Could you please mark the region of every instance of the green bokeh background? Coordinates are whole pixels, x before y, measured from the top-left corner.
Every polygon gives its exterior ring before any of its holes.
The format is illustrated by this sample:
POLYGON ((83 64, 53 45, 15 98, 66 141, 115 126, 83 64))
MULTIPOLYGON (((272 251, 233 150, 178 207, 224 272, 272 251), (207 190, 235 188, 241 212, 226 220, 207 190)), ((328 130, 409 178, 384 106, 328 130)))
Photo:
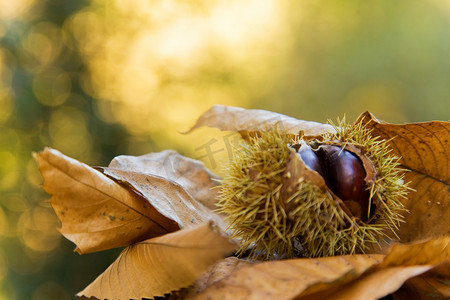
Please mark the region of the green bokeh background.
MULTIPOLYGON (((49 146, 90 165, 107 165, 112 158, 120 154, 137 155, 171 148, 191 157, 202 158, 201 146, 216 138, 212 148, 224 149, 224 135, 213 129, 201 129, 189 136, 178 134, 193 123, 200 113, 215 103, 270 110, 302 119, 324 122, 345 115, 350 121, 367 109, 383 120, 396 123, 450 119, 450 2, 437 0, 367 1, 276 1, 272 0, 212 1, 119 1, 19 0, 0 1, 0 299, 70 299, 104 270, 115 259, 120 249, 80 256, 73 252, 74 245, 61 237, 57 230, 59 223, 48 202, 48 195, 40 189, 41 179, 30 153, 49 146)), ((205 158, 205 164, 220 174, 220 167, 205 158)))

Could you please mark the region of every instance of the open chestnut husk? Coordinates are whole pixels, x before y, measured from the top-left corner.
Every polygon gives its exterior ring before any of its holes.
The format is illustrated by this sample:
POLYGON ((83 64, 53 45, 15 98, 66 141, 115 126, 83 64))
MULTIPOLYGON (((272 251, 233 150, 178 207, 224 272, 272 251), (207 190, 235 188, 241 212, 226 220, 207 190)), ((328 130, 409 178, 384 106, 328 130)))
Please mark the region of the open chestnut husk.
POLYGON ((370 136, 370 131, 359 124, 350 125, 340 124, 335 133, 327 134, 316 140, 295 139, 277 130, 265 132, 250 138, 242 147, 228 168, 228 173, 221 182, 221 189, 219 193, 218 211, 223 213, 231 231, 231 236, 241 241, 241 252, 251 249, 250 256, 262 256, 266 258, 302 256, 312 257, 363 252, 372 243, 377 243, 388 238, 390 233, 395 232, 402 218, 403 207, 400 199, 406 195, 407 188, 403 183, 403 172, 399 167, 396 158, 390 155, 387 143, 370 136))

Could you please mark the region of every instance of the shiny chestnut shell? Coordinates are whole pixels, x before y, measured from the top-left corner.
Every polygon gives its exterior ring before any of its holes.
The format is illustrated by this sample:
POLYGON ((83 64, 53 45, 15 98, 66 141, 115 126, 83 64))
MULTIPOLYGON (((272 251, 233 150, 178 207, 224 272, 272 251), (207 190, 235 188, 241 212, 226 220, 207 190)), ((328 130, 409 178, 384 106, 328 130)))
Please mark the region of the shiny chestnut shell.
POLYGON ((306 144, 302 144, 299 148, 297 153, 298 153, 307 167, 317 172, 327 181, 325 172, 321 162, 319 158, 313 150, 306 144))
POLYGON ((322 163, 325 163, 325 171, 330 184, 331 189, 347 206, 354 216, 356 216, 364 220, 368 218, 370 214, 368 212, 369 200, 370 194, 366 187, 365 177, 366 175, 362 162, 356 155, 336 145, 323 145, 319 147, 318 153, 322 163))

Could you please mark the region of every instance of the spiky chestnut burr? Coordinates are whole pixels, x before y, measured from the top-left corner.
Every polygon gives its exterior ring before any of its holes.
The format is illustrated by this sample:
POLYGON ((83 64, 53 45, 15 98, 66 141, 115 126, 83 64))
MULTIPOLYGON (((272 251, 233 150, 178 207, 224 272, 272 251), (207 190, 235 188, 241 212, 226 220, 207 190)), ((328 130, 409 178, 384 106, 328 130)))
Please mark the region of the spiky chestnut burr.
POLYGON ((386 142, 372 137, 368 129, 359 124, 347 125, 342 122, 337 125, 335 134, 326 134, 320 139, 312 141, 294 140, 277 130, 265 132, 250 139, 236 154, 235 160, 228 166, 227 175, 222 181, 219 197, 219 211, 224 213, 233 237, 241 241, 241 252, 251 249, 250 256, 261 256, 266 258, 304 256, 314 257, 363 252, 369 243, 377 243, 387 238, 390 232, 394 234, 402 218, 403 206, 400 199, 406 195, 408 189, 403 182, 403 171, 398 165, 396 157, 392 156, 386 142))

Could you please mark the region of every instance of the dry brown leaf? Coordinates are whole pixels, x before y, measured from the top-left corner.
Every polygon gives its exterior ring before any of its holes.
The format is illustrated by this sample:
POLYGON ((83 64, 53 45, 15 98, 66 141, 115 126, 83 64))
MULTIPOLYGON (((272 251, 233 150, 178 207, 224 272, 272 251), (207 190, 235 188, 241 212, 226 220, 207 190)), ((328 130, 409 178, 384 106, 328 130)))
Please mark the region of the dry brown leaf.
POLYGON ((338 280, 348 281, 358 276, 370 267, 382 260, 383 255, 348 255, 344 256, 326 257, 314 259, 299 259, 272 261, 253 264, 236 264, 235 269, 228 268, 229 276, 221 275, 224 279, 216 281, 197 295, 191 295, 186 299, 287 299, 291 299, 312 285, 322 282, 332 282, 338 280))
POLYGON ((43 187, 52 196, 50 201, 62 224, 61 233, 68 239, 75 243, 80 254, 124 246, 145 239, 165 234, 180 229, 176 223, 162 215, 151 206, 147 200, 128 190, 106 176, 90 167, 74 159, 68 157, 53 149, 46 148, 42 152, 33 154, 44 180, 43 187))
POLYGON ((446 235, 450 235, 450 177, 450 122, 438 121, 398 125, 379 122, 371 113, 367 112, 358 117, 372 130, 372 135, 388 140, 392 139, 389 144, 395 154, 401 158, 400 162, 403 168, 410 171, 406 173, 405 181, 410 182, 410 186, 416 192, 410 192, 403 205, 411 212, 405 215, 405 223, 400 226, 399 237, 402 242, 408 242, 446 235))
POLYGON ((229 257, 220 261, 216 264, 212 266, 209 270, 196 280, 194 284, 185 295, 185 298, 188 299, 204 291, 206 288, 223 279, 238 268, 254 264, 255 262, 243 260, 236 257, 229 257))
POLYGON ((327 299, 346 300, 357 300, 361 299, 370 300, 374 300, 379 299, 398 289, 408 278, 424 273, 433 267, 426 264, 426 266, 395 267, 381 270, 380 271, 363 276, 356 281, 339 286, 336 290, 328 290, 305 296, 300 296, 294 299, 299 300, 327 299))
POLYGON ((154 298, 190 285, 211 265, 221 258, 236 250, 236 245, 232 243, 224 236, 214 229, 214 223, 210 222, 191 228, 187 228, 170 234, 144 241, 126 248, 114 263, 92 283, 76 296, 94 297, 98 299, 131 299, 154 298))
POLYGON ((288 133, 294 135, 298 135, 301 131, 305 137, 316 137, 328 132, 335 132, 334 128, 330 125, 309 121, 300 120, 284 115, 264 110, 252 109, 245 109, 237 107, 219 105, 215 105, 201 115, 193 127, 186 132, 186 134, 200 127, 207 126, 219 129, 225 131, 235 131, 243 133, 250 132, 265 131, 274 128, 279 128, 284 130, 288 133))
POLYGON ((414 277, 405 282, 405 284, 397 291, 391 295, 393 300, 413 299, 424 300, 439 300, 450 299, 450 261, 442 264, 430 271, 420 276, 414 277))
POLYGON ((442 262, 450 259, 450 235, 445 237, 442 237, 423 242, 418 242, 411 244, 394 244, 388 255, 379 266, 379 268, 385 268, 395 266, 407 266, 431 264, 436 265, 442 262))
POLYGON ((377 299, 395 291, 407 280, 450 261, 450 237, 446 237, 416 244, 406 245, 399 244, 394 246, 388 255, 354 255, 327 257, 314 259, 297 259, 265 262, 252 264, 241 260, 225 260, 216 265, 210 272, 199 280, 188 295, 186 299, 312 299, 377 299))
POLYGON ((208 170, 202 162, 183 156, 172 150, 166 150, 158 153, 151 153, 140 156, 119 156, 114 158, 105 170, 105 173, 114 177, 114 173, 111 169, 117 169, 125 171, 129 171, 137 173, 155 175, 166 179, 172 181, 181 186, 195 199, 210 209, 215 209, 216 198, 218 191, 217 186, 219 185, 218 181, 219 177, 208 170))
POLYGON ((211 220, 217 223, 222 228, 226 227, 221 217, 197 201, 178 184, 155 175, 136 173, 136 172, 108 169, 108 174, 114 174, 114 178, 128 183, 137 191, 145 197, 154 208, 163 215, 175 221, 182 227, 188 227, 197 225, 205 222, 211 220))
POLYGON ((126 156, 120 156, 114 159, 108 168, 101 168, 105 174, 120 182, 126 182, 136 191, 143 195, 157 211, 176 222, 183 227, 194 226, 212 220, 222 228, 226 227, 221 217, 201 203, 214 207, 217 189, 211 190, 218 185, 212 179, 216 177, 211 173, 199 162, 184 157, 173 151, 164 151, 160 153, 153 153, 138 157, 126 156))
POLYGON ((416 276, 424 273, 432 269, 450 261, 450 236, 424 242, 408 245, 400 244, 396 244, 382 262, 370 269, 359 277, 351 281, 344 284, 331 284, 323 286, 317 292, 317 288, 312 294, 309 289, 294 299, 327 299, 331 297, 334 299, 344 299, 348 300, 357 299, 378 299, 395 291, 401 287, 405 281, 416 276))

